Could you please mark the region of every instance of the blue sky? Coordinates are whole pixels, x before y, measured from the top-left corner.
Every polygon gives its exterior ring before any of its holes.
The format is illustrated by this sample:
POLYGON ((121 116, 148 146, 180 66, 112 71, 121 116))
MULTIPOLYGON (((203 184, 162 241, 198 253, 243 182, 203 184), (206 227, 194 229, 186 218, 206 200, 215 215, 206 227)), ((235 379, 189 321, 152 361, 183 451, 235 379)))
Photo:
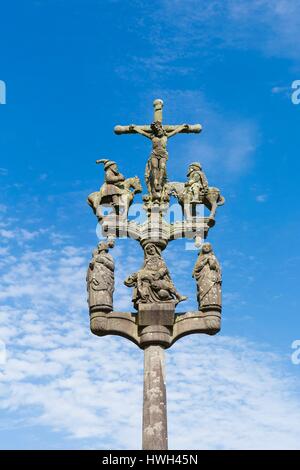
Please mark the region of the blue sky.
MULTIPOLYGON (((211 185, 221 187, 227 204, 218 210, 217 224, 208 235, 223 266, 224 292, 223 330, 216 338, 196 336, 179 341, 167 354, 170 448, 300 448, 300 365, 291 364, 292 342, 300 338, 299 295, 299 137, 300 107, 291 103, 292 82, 300 78, 300 47, 298 38, 300 2, 295 0, 255 0, 250 3, 237 0, 202 2, 193 0, 179 1, 30 1, 12 1, 2 7, 0 79, 6 83, 6 105, 0 105, 0 238, 0 338, 7 355, 0 362, 0 448, 140 448, 142 381, 142 352, 121 338, 95 338, 90 334, 85 299, 85 271, 90 254, 97 242, 95 219, 84 199, 102 183, 103 171, 93 162, 104 155, 117 161, 125 176, 139 175, 142 179, 150 143, 138 136, 116 136, 112 131, 115 124, 148 123, 152 120, 152 100, 159 97, 165 101, 164 116, 169 123, 199 122, 204 126, 202 135, 179 135, 170 141, 168 171, 171 180, 181 180, 190 161, 201 161, 211 185)), ((184 250, 182 242, 172 242, 165 253, 176 287, 190 298, 184 309, 196 308, 195 289, 190 275, 197 252, 184 250), (178 263, 178 249, 183 251, 178 263)), ((119 241, 114 250, 117 267, 115 307, 130 310, 130 291, 122 285, 124 277, 142 264, 142 251, 134 241, 119 241)))

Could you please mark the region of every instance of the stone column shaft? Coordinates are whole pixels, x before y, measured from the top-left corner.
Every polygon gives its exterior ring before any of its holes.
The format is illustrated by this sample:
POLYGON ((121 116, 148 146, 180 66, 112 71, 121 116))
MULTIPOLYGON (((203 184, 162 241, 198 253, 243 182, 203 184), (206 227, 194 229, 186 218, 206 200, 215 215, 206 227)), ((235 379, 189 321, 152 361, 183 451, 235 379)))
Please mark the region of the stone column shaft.
POLYGON ((143 409, 143 450, 165 450, 168 448, 167 425, 167 411, 166 394, 165 371, 165 356, 164 347, 157 345, 149 345, 144 350, 144 386, 143 409))

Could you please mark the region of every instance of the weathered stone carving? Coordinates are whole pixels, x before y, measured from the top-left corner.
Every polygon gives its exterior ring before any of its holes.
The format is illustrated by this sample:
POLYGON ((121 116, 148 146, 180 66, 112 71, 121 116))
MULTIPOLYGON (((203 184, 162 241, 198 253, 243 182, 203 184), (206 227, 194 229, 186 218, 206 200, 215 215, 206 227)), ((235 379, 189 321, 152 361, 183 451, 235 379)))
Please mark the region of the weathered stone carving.
POLYGON ((164 348, 168 348, 179 339, 187 335, 194 334, 203 334, 214 335, 220 331, 221 325, 221 313, 219 310, 197 311, 190 311, 177 315, 173 315, 173 320, 169 323, 165 321, 166 316, 164 311, 169 307, 168 319, 172 317, 171 304, 164 303, 164 304, 140 304, 140 308, 145 309, 149 308, 148 314, 146 319, 151 318, 151 322, 140 322, 140 313, 118 312, 112 312, 108 313, 102 312, 95 312, 90 314, 90 322, 91 330, 96 336, 117 335, 127 338, 144 350, 146 343, 158 344, 162 344, 164 348), (155 312, 158 305, 163 312, 155 312), (151 305, 155 308, 151 311, 151 305))
POLYGON ((133 296, 133 304, 137 310, 140 303, 159 303, 170 302, 176 305, 177 303, 187 299, 187 297, 179 294, 176 289, 171 279, 169 271, 161 255, 161 249, 153 243, 148 243, 144 248, 144 264, 141 270, 128 276, 124 283, 129 287, 134 287, 133 296))
POLYGON ((167 145, 168 139, 180 133, 198 133, 202 130, 200 124, 192 125, 185 124, 172 126, 162 124, 162 116, 163 104, 162 100, 155 100, 153 104, 154 106, 154 120, 150 126, 140 126, 132 124, 128 126, 115 126, 115 134, 139 134, 152 140, 152 150, 146 166, 145 177, 149 195, 145 197, 145 207, 150 210, 154 204, 158 204, 163 203, 162 199, 163 189, 167 180, 166 163, 168 159, 167 145))
POLYGON ((135 132, 152 140, 152 150, 146 166, 145 174, 145 178, 149 194, 153 202, 161 199, 162 190, 167 180, 166 163, 168 159, 167 142, 169 138, 190 127, 186 124, 175 126, 172 130, 165 129, 160 121, 155 121, 150 126, 150 130, 144 130, 140 126, 132 125, 129 126, 130 131, 135 132))
POLYGON ((114 130, 116 134, 139 134, 151 140, 152 149, 146 165, 145 177, 148 193, 143 196, 146 215, 143 221, 128 219, 128 210, 135 194, 141 192, 141 185, 138 177, 126 179, 119 171, 115 162, 103 158, 96 162, 104 164, 105 181, 100 190, 89 195, 88 202, 97 216, 101 226, 103 236, 107 238, 129 237, 139 242, 144 251, 144 262, 141 269, 126 278, 125 285, 133 288, 133 303, 137 313, 113 312, 114 272, 114 261, 108 250, 114 245, 111 241, 100 243, 95 251, 87 273, 90 313, 90 327, 92 332, 99 336, 111 334, 121 336, 128 339, 145 351, 144 390, 143 449, 167 449, 166 408, 166 399, 164 378, 163 349, 169 348, 176 341, 186 335, 197 333, 213 335, 219 332, 221 325, 221 269, 209 243, 203 243, 213 225, 217 207, 225 201, 218 188, 209 187, 207 179, 199 162, 190 163, 186 182, 167 182, 168 139, 180 133, 199 133, 202 129, 200 124, 165 125, 162 118, 163 104, 162 100, 154 100, 154 118, 151 125, 142 125, 116 126, 114 130), (198 290, 198 310, 185 312, 175 312, 176 305, 187 298, 177 292, 161 253, 170 241, 180 238, 194 239, 195 246, 203 245, 193 271, 198 290), (170 196, 175 196, 182 208, 183 215, 178 221, 176 208, 170 208, 170 196), (210 212, 208 217, 197 213, 197 207, 202 203, 210 212), (108 216, 103 215, 102 207, 108 207, 112 209, 108 216), (166 220, 165 214, 169 208, 171 216, 175 221, 166 220))
POLYGON ((106 243, 104 242, 99 243, 97 249, 93 251, 93 256, 88 269, 87 278, 88 301, 90 312, 98 311, 109 312, 113 310, 114 275, 114 261, 112 256, 109 252, 109 248, 113 248, 114 242, 111 240, 106 243))
POLYGON ((202 168, 199 162, 195 162, 189 165, 189 169, 187 174, 188 180, 185 184, 185 193, 187 200, 191 203, 202 203, 205 195, 208 191, 208 182, 205 174, 202 170, 202 168))
POLYGON ((221 288, 222 282, 221 269, 218 260, 214 254, 210 243, 204 243, 198 257, 192 274, 197 283, 198 299, 199 310, 204 311, 208 309, 221 310, 222 303, 221 294, 221 288))
POLYGON ((97 217, 101 221, 103 217, 102 210, 102 206, 111 207, 113 208, 116 215, 120 215, 124 218, 127 218, 129 208, 133 201, 134 195, 142 191, 142 187, 139 179, 136 175, 135 177, 126 179, 119 171, 116 163, 113 161, 105 159, 101 159, 96 161, 97 164, 102 163, 104 164, 105 177, 105 181, 104 183, 98 192, 91 193, 88 197, 88 203, 92 208, 97 217))
POLYGON ((188 179, 187 183, 175 182, 167 182, 164 189, 164 200, 168 200, 171 195, 175 196, 182 208, 183 213, 188 220, 196 216, 196 204, 202 204, 210 210, 209 219, 209 224, 213 225, 217 207, 224 204, 225 200, 223 196, 221 196, 219 188, 209 187, 205 173, 203 172, 201 164, 199 162, 195 162, 191 164, 190 163, 187 175, 188 179))

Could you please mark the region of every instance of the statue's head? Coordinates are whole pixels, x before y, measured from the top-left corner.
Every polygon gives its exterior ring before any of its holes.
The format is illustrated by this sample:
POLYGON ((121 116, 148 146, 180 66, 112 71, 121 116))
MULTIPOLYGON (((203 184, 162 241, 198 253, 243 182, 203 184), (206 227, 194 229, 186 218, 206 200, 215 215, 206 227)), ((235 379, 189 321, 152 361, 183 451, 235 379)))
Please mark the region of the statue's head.
POLYGON ((211 252, 212 252, 212 245, 209 243, 204 243, 202 246, 202 250, 201 250, 203 254, 207 254, 211 252))
POLYGON ((195 171, 202 171, 202 167, 200 163, 198 162, 194 162, 190 164, 188 170, 187 177, 188 177, 195 171))
POLYGON ((109 168, 115 172, 119 171, 118 170, 117 164, 115 163, 114 163, 110 166, 111 167, 109 168))
POLYGON ((159 137, 164 135, 164 133, 165 133, 161 122, 159 121, 154 121, 156 122, 152 122, 150 126, 152 131, 153 131, 155 135, 159 136, 159 137))
POLYGON ((117 167, 116 162, 113 161, 108 159, 101 159, 96 161, 97 164, 101 163, 104 164, 104 169, 105 171, 110 168, 117 170, 117 167))
POLYGON ((108 251, 108 247, 106 242, 100 242, 98 245, 98 253, 99 253, 103 251, 109 252, 108 251))
POLYGON ((109 248, 113 248, 115 244, 115 243, 114 239, 108 239, 107 243, 108 247, 109 248))
POLYGON ((115 161, 109 160, 107 160, 104 166, 105 172, 108 169, 110 169, 114 171, 118 171, 117 165, 115 161))
POLYGON ((146 245, 145 250, 145 254, 149 256, 153 256, 157 254, 160 254, 160 250, 155 244, 151 243, 150 243, 146 245))
POLYGON ((113 248, 114 246, 114 240, 112 239, 110 239, 106 242, 103 241, 98 244, 98 253, 100 253, 104 251, 107 252, 109 251, 109 248, 113 248))

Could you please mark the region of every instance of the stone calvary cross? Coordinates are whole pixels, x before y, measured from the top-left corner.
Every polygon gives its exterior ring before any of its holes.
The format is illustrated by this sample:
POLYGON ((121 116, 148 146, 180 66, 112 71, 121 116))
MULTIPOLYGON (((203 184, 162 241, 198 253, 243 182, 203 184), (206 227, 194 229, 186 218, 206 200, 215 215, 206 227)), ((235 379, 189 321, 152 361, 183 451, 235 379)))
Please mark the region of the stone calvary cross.
MULTIPOLYGON (((132 128, 132 125, 127 126, 123 126, 117 125, 114 129, 115 134, 123 134, 138 133, 138 130, 141 130, 145 132, 151 132, 151 125, 147 125, 133 126, 135 128, 132 128)), ((154 122, 158 122, 163 123, 163 102, 160 98, 153 101, 154 113, 154 122)), ((182 130, 179 132, 192 133, 200 133, 203 127, 199 124, 195 125, 189 125, 182 130)), ((188 125, 183 125, 176 125, 178 126, 170 125, 164 125, 163 127, 166 132, 171 132, 179 127, 188 125)))
POLYGON ((120 173, 116 162, 108 159, 101 159, 95 162, 104 166, 105 178, 100 190, 88 195, 88 202, 100 223, 105 241, 100 242, 94 252, 87 271, 87 285, 91 332, 99 336, 118 335, 128 339, 144 350, 143 442, 143 450, 164 450, 168 448, 165 364, 164 350, 172 346, 178 339, 189 334, 198 333, 213 335, 220 331, 221 317, 221 269, 210 243, 204 242, 210 229, 215 223, 216 209, 225 201, 218 188, 210 187, 200 162, 189 163, 186 182, 170 182, 167 177, 167 140, 178 133, 199 133, 202 126, 185 124, 174 126, 162 124, 163 101, 158 99, 154 101, 154 121, 150 126, 115 126, 115 134, 140 134, 152 140, 152 149, 146 166, 145 177, 148 193, 143 196, 147 220, 141 224, 128 220, 128 211, 136 193, 143 192, 139 177, 126 178, 120 173), (185 312, 175 312, 176 305, 186 300, 186 296, 179 293, 174 284, 162 253, 169 242, 179 238, 193 238, 197 247, 201 247, 191 275, 196 281, 198 310, 185 312), (140 243, 144 253, 143 265, 139 271, 127 275, 124 284, 134 289, 132 299, 135 312, 116 312, 113 308, 113 296, 115 288, 114 275, 115 264, 111 252, 117 239, 124 236, 133 238, 140 243), (169 224, 164 215, 170 204, 171 197, 176 198, 182 209, 182 219, 169 224), (198 217, 196 209, 199 204, 211 211, 208 216, 198 217), (104 216, 103 207, 111 210, 104 216))
POLYGON ((153 202, 161 199, 164 182, 166 182, 166 160, 168 159, 167 146, 167 142, 169 138, 179 133, 200 133, 202 128, 200 124, 192 125, 185 124, 181 125, 162 125, 163 113, 163 101, 158 99, 153 102, 154 110, 154 120, 152 124, 139 126, 135 125, 123 126, 116 126, 114 130, 115 134, 140 134, 152 140, 152 152, 147 164, 145 175, 147 186, 153 202))

